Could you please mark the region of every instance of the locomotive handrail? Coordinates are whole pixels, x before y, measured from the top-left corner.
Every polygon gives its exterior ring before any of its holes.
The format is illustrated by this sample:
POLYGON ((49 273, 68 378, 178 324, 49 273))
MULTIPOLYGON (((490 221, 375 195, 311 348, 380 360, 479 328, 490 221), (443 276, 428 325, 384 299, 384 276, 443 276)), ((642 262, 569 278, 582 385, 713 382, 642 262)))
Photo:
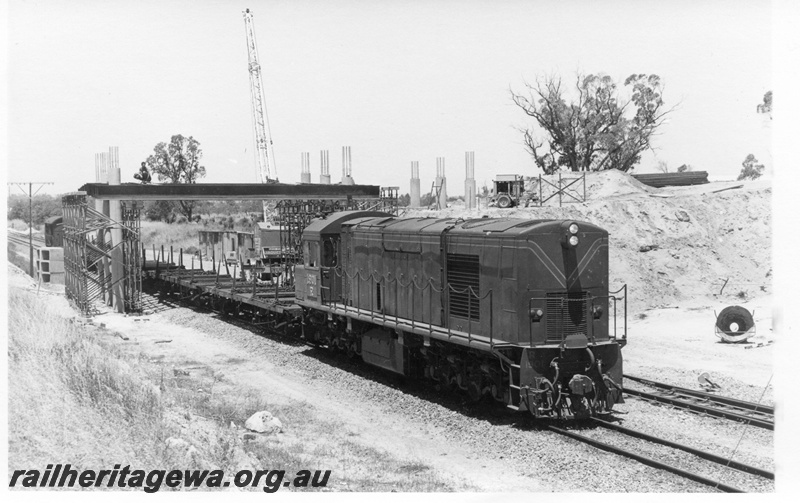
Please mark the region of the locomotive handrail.
MULTIPOLYGON (((399 289, 411 287, 423 293, 430 288, 431 292, 444 293, 444 286, 438 288, 433 278, 429 278, 423 285, 418 284, 419 276, 413 275, 405 284, 402 280, 402 273, 399 277, 390 271, 381 274, 377 271, 370 271, 366 272, 361 268, 355 269, 351 275, 341 264, 333 267, 320 267, 321 271, 331 273, 332 286, 320 285, 321 303, 325 305, 345 299, 344 298, 334 299, 333 292, 337 291, 336 284, 336 278, 357 279, 356 288, 356 298, 361 299, 360 289, 361 281, 367 282, 371 285, 384 285, 384 289, 394 285, 394 320, 397 324, 400 319, 399 301, 400 297, 399 289)), ((491 312, 493 305, 493 290, 489 289, 484 295, 479 295, 475 288, 469 284, 460 289, 448 283, 447 288, 448 292, 468 295, 467 332, 467 340, 472 341, 473 307, 476 301, 478 311, 482 300, 489 299, 489 339, 493 342, 493 316, 491 312)), ((381 314, 380 318, 385 325, 388 310, 385 305, 385 299, 381 297, 381 305, 377 306, 376 297, 377 288, 370 288, 370 305, 375 309, 379 308, 381 314)), ((453 338, 453 330, 449 320, 449 311, 448 318, 441 320, 441 327, 447 331, 448 339, 453 338)), ((411 301, 411 319, 412 329, 416 329, 416 302, 411 301)), ((429 295, 429 313, 433 314, 433 295, 429 295)), ((343 308, 346 314, 348 307, 347 302, 343 302, 343 308)), ((433 335, 433 322, 428 329, 430 335, 433 335)))
POLYGON ((623 334, 621 338, 623 341, 627 341, 627 284, 624 284, 621 288, 613 292, 609 292, 609 299, 614 299, 614 318, 615 340, 616 338, 617 328, 616 324, 617 320, 616 314, 617 302, 621 300, 623 303, 623 308, 624 312, 623 319, 623 334), (623 297, 617 297, 616 295, 621 292, 623 292, 623 297))

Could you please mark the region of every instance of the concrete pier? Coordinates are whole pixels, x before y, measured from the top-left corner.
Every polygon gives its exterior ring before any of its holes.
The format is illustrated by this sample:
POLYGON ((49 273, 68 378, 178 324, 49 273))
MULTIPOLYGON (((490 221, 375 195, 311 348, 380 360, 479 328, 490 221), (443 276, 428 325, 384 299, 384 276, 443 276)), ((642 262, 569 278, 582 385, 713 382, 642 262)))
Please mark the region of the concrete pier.
POLYGON ((409 207, 417 208, 421 206, 420 178, 419 177, 419 161, 411 161, 410 198, 409 207))
POLYGON ((331 178, 329 170, 329 150, 321 150, 320 153, 321 169, 320 180, 320 184, 329 185, 331 184, 331 178))
POLYGON ((305 152, 301 152, 301 183, 308 184, 312 183, 311 182, 310 161, 309 157, 311 153, 305 152))
POLYGON ((465 186, 465 209, 470 210, 476 208, 476 183, 474 177, 474 151, 465 152, 466 173, 465 186))
MULTIPOLYGON (((437 157, 437 173, 434 184, 435 185, 435 189, 438 193, 438 208, 443 209, 447 207, 447 188, 446 186, 447 182, 445 172, 445 157, 437 157)), ((433 194, 431 195, 435 197, 437 195, 433 194)))

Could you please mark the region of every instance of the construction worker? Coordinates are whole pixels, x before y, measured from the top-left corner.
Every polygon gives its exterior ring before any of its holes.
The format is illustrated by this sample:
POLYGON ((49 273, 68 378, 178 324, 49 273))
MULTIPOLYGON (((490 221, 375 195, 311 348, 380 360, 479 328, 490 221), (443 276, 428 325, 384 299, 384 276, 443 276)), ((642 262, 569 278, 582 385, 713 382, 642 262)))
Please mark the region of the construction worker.
POLYGON ((146 166, 146 162, 142 162, 140 169, 138 173, 134 174, 135 179, 141 180, 142 184, 148 184, 151 180, 151 176, 146 166))

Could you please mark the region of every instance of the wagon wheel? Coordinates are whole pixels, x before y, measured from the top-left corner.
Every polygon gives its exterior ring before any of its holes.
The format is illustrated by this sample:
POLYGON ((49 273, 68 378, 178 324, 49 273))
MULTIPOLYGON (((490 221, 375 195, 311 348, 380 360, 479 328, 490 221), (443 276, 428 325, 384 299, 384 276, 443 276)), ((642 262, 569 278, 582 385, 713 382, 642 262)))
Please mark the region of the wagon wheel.
POLYGON ((500 208, 508 208, 512 206, 512 201, 511 197, 505 194, 498 196, 497 202, 497 206, 500 208))

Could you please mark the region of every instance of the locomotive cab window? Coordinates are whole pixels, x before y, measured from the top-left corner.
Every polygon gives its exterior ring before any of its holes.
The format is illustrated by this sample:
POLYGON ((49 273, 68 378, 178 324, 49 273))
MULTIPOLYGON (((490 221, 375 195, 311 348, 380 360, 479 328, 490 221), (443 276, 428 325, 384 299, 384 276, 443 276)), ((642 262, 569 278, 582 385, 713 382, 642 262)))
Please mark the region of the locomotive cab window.
POLYGON ((323 240, 323 260, 322 265, 325 267, 336 267, 338 260, 337 254, 336 243, 331 238, 323 240))
POLYGON ((304 245, 304 265, 311 267, 317 267, 319 263, 319 243, 312 241, 306 241, 304 245))

